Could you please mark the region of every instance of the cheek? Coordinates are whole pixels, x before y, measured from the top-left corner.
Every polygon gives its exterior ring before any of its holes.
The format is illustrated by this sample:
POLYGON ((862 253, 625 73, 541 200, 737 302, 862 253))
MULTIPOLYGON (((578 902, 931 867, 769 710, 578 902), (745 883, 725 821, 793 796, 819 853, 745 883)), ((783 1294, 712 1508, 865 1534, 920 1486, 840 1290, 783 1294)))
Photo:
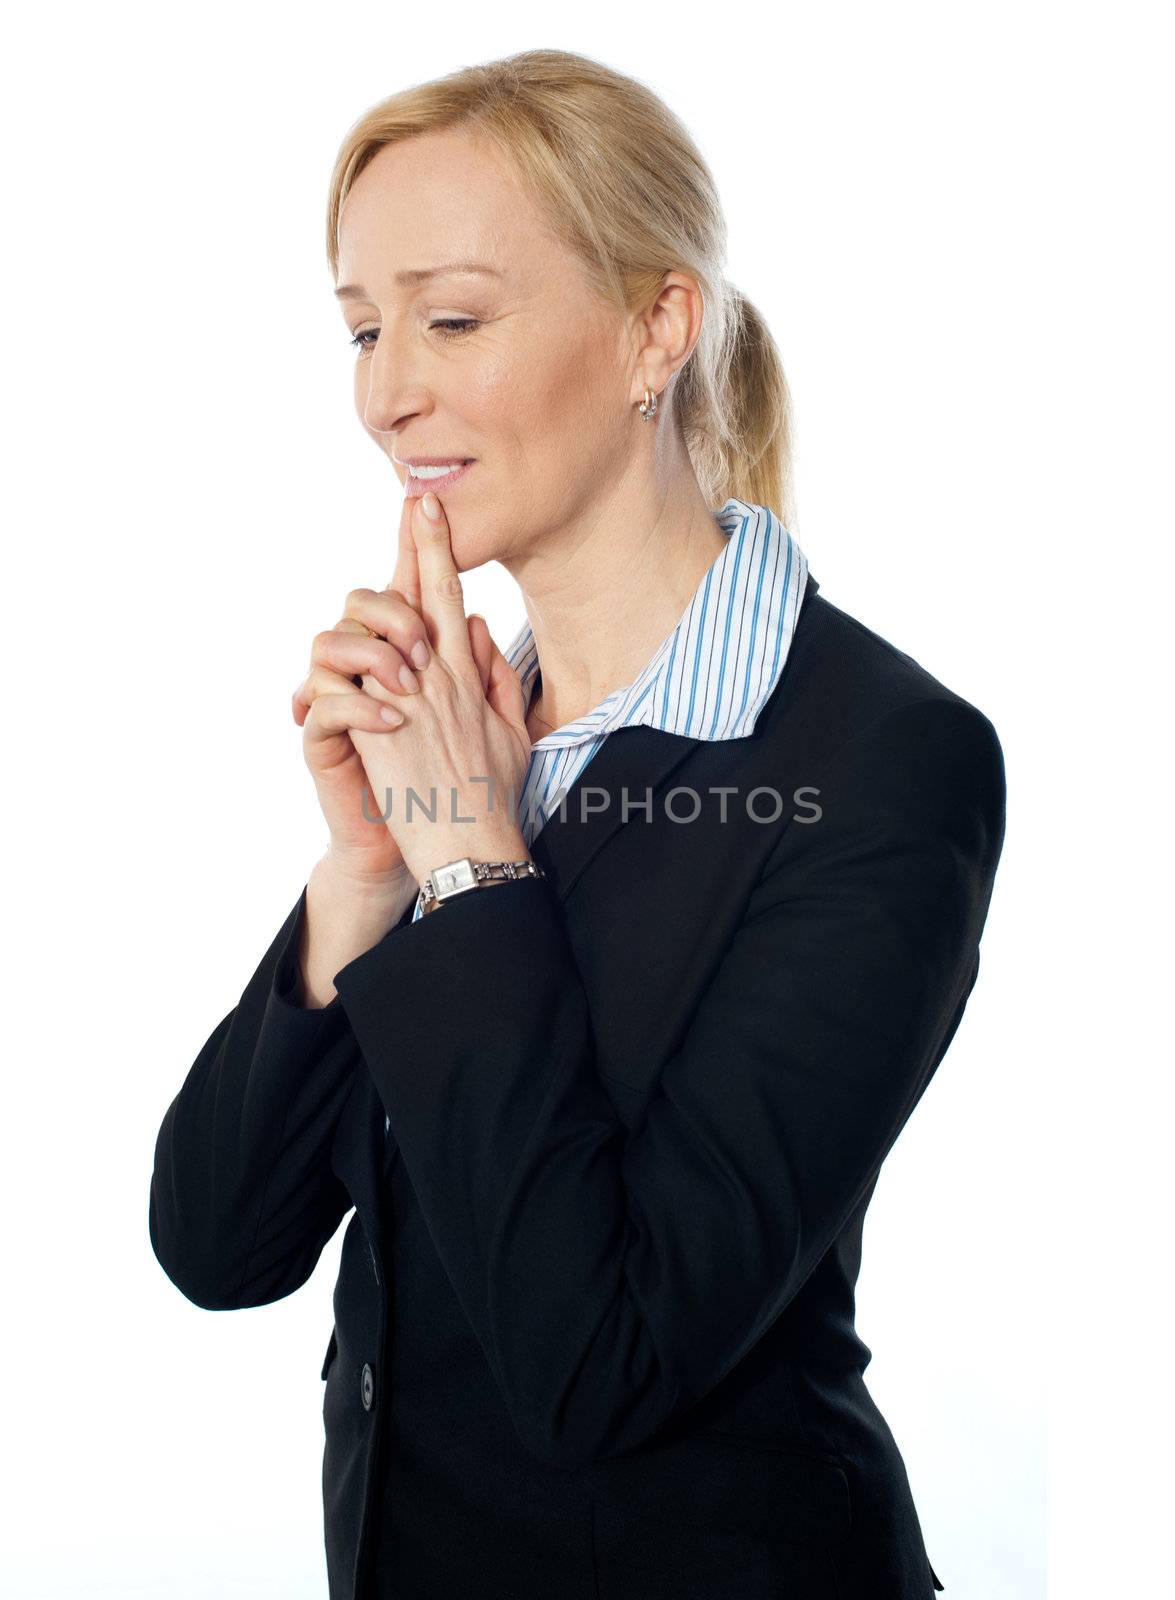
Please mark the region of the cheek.
POLYGON ((554 351, 535 347, 519 353, 504 354, 481 370, 469 391, 469 416, 477 425, 480 436, 513 446, 513 453, 542 474, 563 474, 615 448, 617 427, 623 420, 615 356, 610 350, 606 357, 588 339, 576 344, 565 337, 554 351))
POLYGON ((571 409, 562 379, 528 356, 502 353, 481 367, 457 402, 458 413, 468 425, 469 436, 475 447, 479 441, 494 476, 493 485, 506 484, 513 500, 537 494, 545 499, 540 480, 548 480, 568 452, 562 433, 567 423, 559 416, 559 408, 571 409))
POLYGON ((380 436, 369 426, 366 416, 368 393, 368 383, 364 367, 361 361, 357 360, 353 375, 353 400, 356 413, 360 422, 368 436, 375 442, 380 443, 380 436))

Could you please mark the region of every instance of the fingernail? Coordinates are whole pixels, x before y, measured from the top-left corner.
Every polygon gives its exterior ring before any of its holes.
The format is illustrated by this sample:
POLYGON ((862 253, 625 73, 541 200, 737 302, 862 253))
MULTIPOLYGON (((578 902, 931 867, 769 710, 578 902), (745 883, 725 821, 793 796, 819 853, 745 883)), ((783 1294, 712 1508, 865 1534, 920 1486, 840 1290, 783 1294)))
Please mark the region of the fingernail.
POLYGON ((427 491, 423 498, 423 510, 430 520, 439 521, 441 514, 441 507, 438 499, 433 491, 427 491))
POLYGON ((401 683, 408 692, 415 692, 418 688, 418 680, 410 668, 405 663, 401 667, 399 675, 401 683))
POLYGON ((422 670, 427 666, 429 659, 429 650, 427 644, 422 640, 418 640, 410 652, 411 658, 416 666, 422 670))

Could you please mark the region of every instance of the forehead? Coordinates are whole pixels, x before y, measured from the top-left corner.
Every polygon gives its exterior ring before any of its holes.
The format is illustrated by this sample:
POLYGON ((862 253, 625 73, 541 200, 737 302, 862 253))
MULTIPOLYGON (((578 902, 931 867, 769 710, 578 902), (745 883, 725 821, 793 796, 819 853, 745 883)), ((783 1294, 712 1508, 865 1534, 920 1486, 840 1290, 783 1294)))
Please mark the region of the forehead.
MULTIPOLYGON (((501 155, 487 143, 460 129, 419 136, 380 149, 355 180, 340 209, 338 282, 358 282, 370 290, 393 290, 396 272, 418 270, 453 261, 478 261, 512 277, 528 262, 547 255, 551 248, 532 203, 501 155)), ((466 282, 493 283, 492 279, 470 279, 466 282)))

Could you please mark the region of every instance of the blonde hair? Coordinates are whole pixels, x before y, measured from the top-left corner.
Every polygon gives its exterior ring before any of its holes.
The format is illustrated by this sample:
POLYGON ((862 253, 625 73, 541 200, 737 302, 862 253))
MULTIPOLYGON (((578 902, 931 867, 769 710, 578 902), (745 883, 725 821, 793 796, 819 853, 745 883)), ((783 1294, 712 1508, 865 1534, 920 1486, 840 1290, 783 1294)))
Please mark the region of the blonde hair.
POLYGON ((779 351, 759 311, 724 275, 727 229, 712 175, 684 125, 648 87, 585 56, 556 49, 534 49, 458 71, 393 94, 364 112, 346 133, 332 170, 327 211, 327 254, 332 275, 338 276, 340 210, 353 182, 380 148, 413 136, 462 126, 491 140, 527 182, 548 227, 581 261, 589 286, 623 314, 651 306, 668 270, 679 270, 699 280, 705 305, 702 329, 691 355, 676 375, 672 410, 706 503, 717 509, 731 496, 772 508, 787 528, 793 528, 791 401, 779 351))

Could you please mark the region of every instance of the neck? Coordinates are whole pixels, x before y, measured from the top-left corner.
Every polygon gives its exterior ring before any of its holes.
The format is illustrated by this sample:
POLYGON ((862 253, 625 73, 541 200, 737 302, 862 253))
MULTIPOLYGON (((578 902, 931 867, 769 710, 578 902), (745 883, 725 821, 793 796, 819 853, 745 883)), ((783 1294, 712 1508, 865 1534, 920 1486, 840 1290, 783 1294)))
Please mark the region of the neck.
POLYGON ((580 718, 610 694, 633 680, 679 621, 707 571, 726 547, 727 539, 703 498, 691 468, 669 485, 650 483, 639 489, 623 483, 603 502, 594 502, 575 519, 548 531, 534 549, 510 557, 503 562, 522 590, 536 645, 541 682, 534 692, 528 723, 539 735, 580 718))

